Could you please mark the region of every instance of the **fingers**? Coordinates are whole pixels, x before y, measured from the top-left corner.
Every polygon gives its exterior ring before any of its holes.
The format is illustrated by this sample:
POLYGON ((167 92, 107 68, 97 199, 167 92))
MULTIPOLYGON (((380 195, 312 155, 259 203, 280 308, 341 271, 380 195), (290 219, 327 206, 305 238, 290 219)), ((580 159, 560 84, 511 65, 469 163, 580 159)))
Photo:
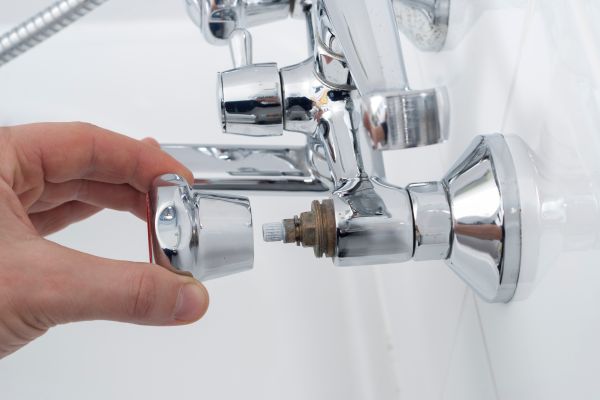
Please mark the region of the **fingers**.
POLYGON ((33 291, 23 287, 22 293, 27 293, 28 309, 38 313, 38 319, 47 320, 49 325, 86 320, 110 320, 149 325, 177 325, 194 322, 203 316, 208 306, 208 295, 204 286, 192 278, 178 275, 156 265, 109 260, 77 252, 40 239, 41 245, 36 251, 38 259, 33 261, 45 266, 38 271, 39 275, 32 283, 37 285, 33 291))
POLYGON ((85 180, 75 180, 63 183, 47 183, 38 201, 31 206, 28 211, 30 213, 38 213, 47 211, 67 202, 76 201, 86 203, 101 208, 108 208, 121 211, 127 211, 144 220, 146 216, 146 207, 145 194, 126 184, 117 185, 85 180))
POLYGON ((76 222, 86 219, 102 210, 102 208, 89 204, 76 201, 72 201, 61 205, 51 210, 38 213, 30 214, 29 218, 31 222, 41 236, 45 236, 56 232, 76 222))
POLYGON ((152 146, 156 148, 160 148, 160 145, 158 141, 153 138, 149 137, 147 137, 141 140, 141 141, 152 146))
POLYGON ((22 126, 14 137, 15 143, 17 143, 24 177, 34 174, 31 166, 37 164, 41 166, 46 181, 58 183, 79 179, 85 179, 118 184, 127 183, 143 193, 148 191, 154 178, 160 174, 175 172, 191 181, 193 177, 190 171, 177 161, 151 143, 139 141, 86 123, 45 123, 22 126))

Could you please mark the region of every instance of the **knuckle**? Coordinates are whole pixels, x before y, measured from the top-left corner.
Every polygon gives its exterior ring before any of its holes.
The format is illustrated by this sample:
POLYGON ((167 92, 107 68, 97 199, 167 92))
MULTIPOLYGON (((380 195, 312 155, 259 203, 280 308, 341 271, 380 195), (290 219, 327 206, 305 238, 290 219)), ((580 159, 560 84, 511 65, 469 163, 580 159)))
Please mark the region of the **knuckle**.
POLYGON ((89 193, 90 186, 90 181, 86 180, 80 180, 77 186, 77 189, 74 197, 73 200, 77 200, 84 201, 88 200, 90 198, 89 193))
POLYGON ((98 126, 88 122, 78 121, 73 121, 75 122, 71 122, 71 125, 74 129, 82 131, 91 131, 99 129, 98 126))
POLYGON ((128 310, 129 316, 134 320, 144 320, 150 317, 155 307, 158 290, 156 281, 148 271, 142 271, 135 276, 132 282, 130 300, 128 310))

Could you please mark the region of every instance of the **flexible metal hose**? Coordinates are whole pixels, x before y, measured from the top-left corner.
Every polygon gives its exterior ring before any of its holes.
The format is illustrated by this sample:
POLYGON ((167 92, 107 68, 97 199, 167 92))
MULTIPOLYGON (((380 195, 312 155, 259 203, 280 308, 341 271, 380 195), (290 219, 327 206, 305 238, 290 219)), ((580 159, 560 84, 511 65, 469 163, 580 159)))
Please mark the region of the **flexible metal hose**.
POLYGON ((69 25, 108 0, 60 0, 22 23, 11 30, 0 36, 0 66, 7 63, 69 25))

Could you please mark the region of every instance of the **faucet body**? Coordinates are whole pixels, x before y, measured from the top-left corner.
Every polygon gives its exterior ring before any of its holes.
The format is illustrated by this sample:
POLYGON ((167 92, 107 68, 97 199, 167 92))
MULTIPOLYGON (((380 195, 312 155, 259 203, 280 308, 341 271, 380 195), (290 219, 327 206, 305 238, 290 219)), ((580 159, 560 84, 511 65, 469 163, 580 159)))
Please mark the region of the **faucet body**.
MULTIPOLYGON (((434 144, 445 140, 446 111, 442 108, 443 90, 414 91, 409 88, 392 4, 389 0, 353 1, 349 8, 346 1, 319 0, 314 2, 294 2, 293 9, 302 8, 302 13, 307 22, 310 54, 307 59, 295 65, 279 69, 275 63, 246 64, 218 74, 218 92, 223 130, 227 133, 255 136, 275 136, 291 131, 306 136, 305 165, 311 173, 304 186, 323 188, 331 193, 338 232, 333 260, 338 266, 393 263, 412 259, 414 246, 414 229, 410 198, 407 190, 386 183, 381 150, 434 144)), ((213 2, 204 2, 205 15, 220 15, 230 8, 213 2)), ((248 40, 237 43, 237 39, 230 42, 233 54, 248 53, 248 40)), ((206 27, 212 25, 210 21, 200 21, 202 30, 212 43, 220 43, 206 27)), ((238 2, 229 14, 244 15, 244 2, 238 2)), ((228 37, 246 28, 238 20, 228 37)), ((280 183, 270 186, 271 190, 286 190, 280 183)), ((250 55, 233 59, 252 60, 250 55)), ((265 2, 265 11, 273 3, 265 2)), ((199 176, 196 181, 207 181, 199 176)), ((274 175, 286 172, 281 170, 274 175)))

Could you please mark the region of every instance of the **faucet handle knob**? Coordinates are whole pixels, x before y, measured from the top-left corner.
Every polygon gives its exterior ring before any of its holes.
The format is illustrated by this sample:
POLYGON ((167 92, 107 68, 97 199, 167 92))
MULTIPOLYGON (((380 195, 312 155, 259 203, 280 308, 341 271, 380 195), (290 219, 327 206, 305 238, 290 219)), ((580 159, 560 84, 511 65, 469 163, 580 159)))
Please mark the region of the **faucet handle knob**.
POLYGON ((362 105, 363 121, 373 148, 379 150, 391 150, 425 146, 440 143, 447 139, 448 120, 447 99, 446 91, 442 88, 437 89, 417 90, 404 90, 374 93, 362 97, 362 105))
POLYGON ((252 64, 219 73, 218 84, 218 97, 220 105, 222 128, 225 133, 229 133, 250 136, 279 136, 283 134, 283 100, 281 80, 277 63, 264 63, 262 64, 252 64))
POLYGON ((175 272, 188 275, 193 275, 196 279, 203 280, 215 278, 251 269, 254 263, 252 215, 249 199, 243 197, 218 194, 211 194, 194 190, 183 177, 173 174, 166 174, 155 179, 148 197, 148 210, 149 238, 152 261, 175 272))

